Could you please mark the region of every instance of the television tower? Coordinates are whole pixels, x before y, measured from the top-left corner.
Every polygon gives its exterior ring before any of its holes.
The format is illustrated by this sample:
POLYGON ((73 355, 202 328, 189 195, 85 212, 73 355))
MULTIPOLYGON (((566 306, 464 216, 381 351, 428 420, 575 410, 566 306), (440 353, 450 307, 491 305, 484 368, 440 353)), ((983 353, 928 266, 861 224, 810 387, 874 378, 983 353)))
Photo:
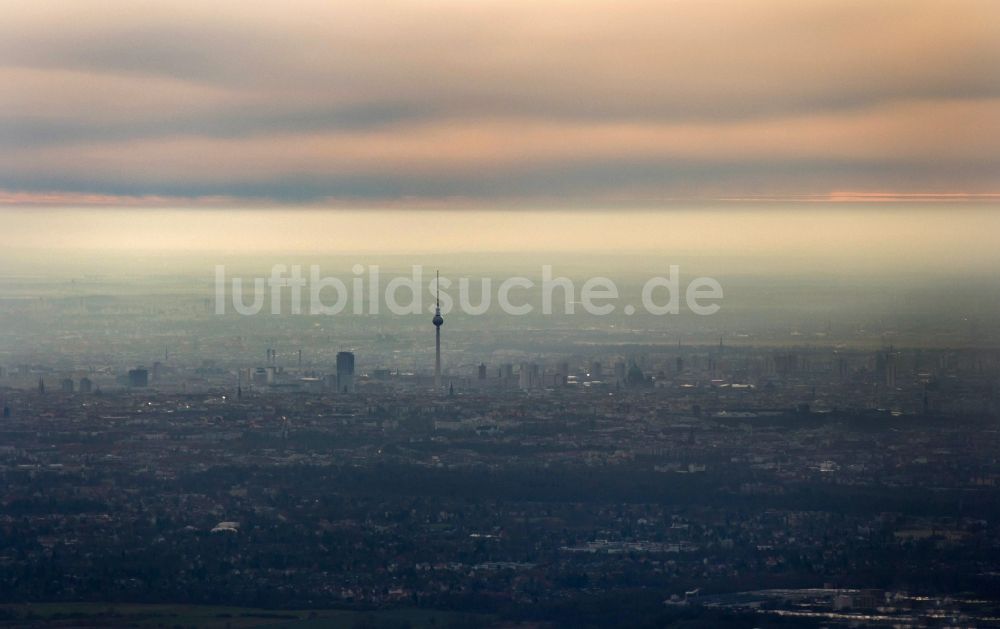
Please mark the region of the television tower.
POLYGON ((436 272, 435 292, 436 302, 435 313, 432 322, 435 327, 436 345, 434 381, 435 392, 440 393, 442 384, 441 379, 441 326, 443 323, 443 318, 441 315, 439 295, 439 272, 436 272))

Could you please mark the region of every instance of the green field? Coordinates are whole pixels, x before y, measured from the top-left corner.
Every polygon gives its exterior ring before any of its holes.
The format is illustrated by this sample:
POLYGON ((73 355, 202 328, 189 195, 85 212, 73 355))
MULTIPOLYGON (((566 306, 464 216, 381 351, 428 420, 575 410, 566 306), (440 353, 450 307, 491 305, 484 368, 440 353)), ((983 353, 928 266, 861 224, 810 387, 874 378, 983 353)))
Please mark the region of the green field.
POLYGON ((116 627, 165 628, 210 627, 219 629, 252 627, 260 629, 276 627, 288 628, 325 627, 352 629, 467 629, 492 625, 495 619, 487 615, 416 609, 404 609, 375 611, 331 610, 271 610, 218 606, 149 604, 58 603, 0 605, 0 626, 9 627, 47 626, 60 627, 116 627))

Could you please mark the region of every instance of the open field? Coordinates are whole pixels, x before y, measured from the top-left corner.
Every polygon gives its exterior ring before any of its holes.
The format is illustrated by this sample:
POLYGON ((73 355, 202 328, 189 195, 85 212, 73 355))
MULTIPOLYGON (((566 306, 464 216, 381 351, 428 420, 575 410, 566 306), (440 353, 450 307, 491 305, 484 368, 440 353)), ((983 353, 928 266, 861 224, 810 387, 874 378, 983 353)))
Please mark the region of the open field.
POLYGON ((336 610, 267 610, 250 608, 219 606, 152 604, 53 603, 0 605, 0 626, 11 627, 43 626, 66 627, 122 627, 159 628, 204 627, 227 629, 251 627, 261 629, 274 627, 293 628, 319 627, 381 629, 467 628, 488 626, 493 620, 489 615, 473 615, 454 612, 416 609, 407 609, 372 611, 336 610))

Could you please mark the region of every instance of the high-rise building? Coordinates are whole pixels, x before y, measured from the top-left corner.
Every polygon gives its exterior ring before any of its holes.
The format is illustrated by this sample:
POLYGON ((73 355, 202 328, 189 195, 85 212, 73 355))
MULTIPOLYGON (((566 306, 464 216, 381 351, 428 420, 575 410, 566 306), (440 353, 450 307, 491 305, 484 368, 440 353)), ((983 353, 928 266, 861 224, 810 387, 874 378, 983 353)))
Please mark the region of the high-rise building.
POLYGON ((624 386, 625 384, 627 367, 626 369, 626 363, 621 360, 617 360, 614 365, 614 370, 616 385, 619 386, 624 386))
POLYGON ((440 393, 442 384, 441 379, 441 327, 443 323, 443 319, 440 308, 439 291, 439 272, 436 276, 435 293, 436 300, 435 313, 432 322, 435 327, 435 357, 434 386, 435 392, 440 393))
POLYGON ((539 365, 536 363, 526 363, 521 363, 519 374, 518 386, 523 390, 538 388, 541 384, 541 374, 539 365))
POLYGON ((139 367, 128 371, 128 386, 131 388, 143 388, 148 386, 149 376, 148 370, 142 367, 139 367))
POLYGON ((499 378, 503 387, 509 387, 513 386, 514 378, 514 373, 513 364, 507 363, 502 365, 499 371, 499 378))
POLYGON ((643 373, 636 360, 632 358, 626 376, 626 385, 631 388, 640 388, 649 386, 650 382, 643 373))
POLYGON ((88 394, 92 392, 93 386, 92 382, 88 377, 84 377, 80 379, 78 389, 80 393, 88 394))
POLYGON ((562 361, 558 363, 555 376, 555 386, 562 386, 567 383, 569 375, 569 366, 567 361, 562 361))
POLYGON ((74 381, 70 378, 66 378, 61 381, 61 389, 63 393, 73 393, 75 388, 74 381))
POLYGON ((352 352, 342 351, 337 354, 336 358, 337 380, 337 389, 338 393, 350 394, 355 392, 355 357, 352 352))
POLYGON ((800 366, 799 355, 789 352, 787 353, 779 353, 773 356, 775 374, 782 376, 788 376, 793 375, 800 371, 800 366))
POLYGON ((485 380, 487 376, 487 368, 485 364, 481 363, 478 367, 478 380, 485 380))
POLYGON ((602 366, 601 362, 597 361, 592 361, 590 368, 590 379, 597 381, 602 379, 603 375, 602 366))
POLYGON ((270 371, 270 367, 255 367, 252 372, 249 379, 252 385, 262 387, 266 386, 270 380, 270 373, 274 373, 270 371))
POLYGON ((850 371, 848 362, 846 358, 842 355, 838 355, 836 363, 836 371, 837 377, 841 380, 847 380, 849 376, 850 371))
POLYGON ((897 354, 894 352, 889 352, 886 357, 885 370, 885 385, 888 391, 896 388, 897 372, 897 354))

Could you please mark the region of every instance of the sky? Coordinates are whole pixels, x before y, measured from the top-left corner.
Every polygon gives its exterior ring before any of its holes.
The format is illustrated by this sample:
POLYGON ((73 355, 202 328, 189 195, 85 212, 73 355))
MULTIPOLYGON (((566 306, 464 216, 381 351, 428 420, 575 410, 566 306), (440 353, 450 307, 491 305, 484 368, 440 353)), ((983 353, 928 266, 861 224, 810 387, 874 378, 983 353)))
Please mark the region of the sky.
POLYGON ((620 0, 394 0, 277 2, 98 0, 5 0, 0 9, 0 207, 326 207, 433 208, 651 208, 674 204, 768 203, 994 205, 1000 198, 1000 3, 993 0, 804 0, 718 1, 620 0))

